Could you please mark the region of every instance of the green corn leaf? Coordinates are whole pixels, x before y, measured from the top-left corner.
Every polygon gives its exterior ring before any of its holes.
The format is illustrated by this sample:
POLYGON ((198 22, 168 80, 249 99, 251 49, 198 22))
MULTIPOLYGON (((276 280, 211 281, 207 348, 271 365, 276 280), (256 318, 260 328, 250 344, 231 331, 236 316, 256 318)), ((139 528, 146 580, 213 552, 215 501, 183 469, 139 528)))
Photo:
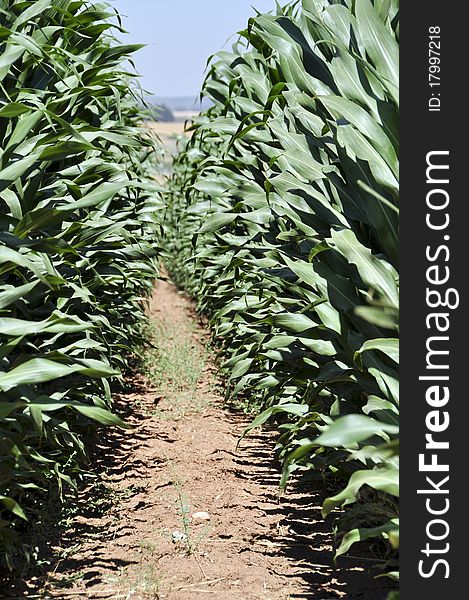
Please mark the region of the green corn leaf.
POLYGON ((98 422, 104 425, 113 425, 118 426, 122 428, 129 428, 130 426, 120 419, 120 418, 108 411, 99 407, 94 407, 82 405, 74 405, 74 407, 77 411, 85 416, 98 422))
POLYGON ((399 430, 398 426, 383 423, 365 416, 357 414, 351 414, 341 417, 327 428, 316 440, 317 445, 336 447, 342 447, 349 448, 356 444, 376 435, 380 436, 384 433, 396 434, 399 430))
POLYGON ((346 488, 338 494, 325 500, 323 507, 323 511, 324 517, 337 507, 353 503, 357 500, 358 494, 363 485, 367 485, 377 490, 385 492, 393 496, 399 496, 399 488, 398 473, 397 469, 385 468, 357 471, 352 475, 346 488))

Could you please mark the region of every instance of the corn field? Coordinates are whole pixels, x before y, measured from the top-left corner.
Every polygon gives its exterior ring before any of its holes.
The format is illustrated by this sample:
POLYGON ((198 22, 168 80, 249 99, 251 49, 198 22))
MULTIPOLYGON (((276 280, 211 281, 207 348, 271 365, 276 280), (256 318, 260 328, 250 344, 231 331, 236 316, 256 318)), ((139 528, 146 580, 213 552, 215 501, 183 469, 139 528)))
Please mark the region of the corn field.
POLYGON ((173 280, 196 300, 199 311, 208 315, 227 379, 227 398, 242 398, 256 414, 243 436, 267 422, 277 427, 276 458, 282 468, 281 490, 306 474, 336 490, 323 504, 323 515, 336 515, 337 556, 348 553, 356 541, 375 540, 384 558, 383 575, 398 579, 398 359, 399 280, 398 275, 398 83, 399 9, 397 0, 298 0, 251 19, 232 47, 210 58, 202 94, 212 105, 187 125, 191 136, 182 136, 167 186, 159 187, 153 178, 160 155, 158 143, 142 125, 145 114, 129 58, 139 46, 123 45, 115 38, 123 31, 120 17, 107 5, 78 0, 0 0, 0 551, 10 569, 20 552, 31 558, 33 551, 25 540, 29 522, 38 517, 45 496, 53 490, 61 496, 78 484, 89 469, 84 434, 92 424, 126 427, 112 411, 112 391, 145 341, 145 301, 157 277, 161 256, 173 280))

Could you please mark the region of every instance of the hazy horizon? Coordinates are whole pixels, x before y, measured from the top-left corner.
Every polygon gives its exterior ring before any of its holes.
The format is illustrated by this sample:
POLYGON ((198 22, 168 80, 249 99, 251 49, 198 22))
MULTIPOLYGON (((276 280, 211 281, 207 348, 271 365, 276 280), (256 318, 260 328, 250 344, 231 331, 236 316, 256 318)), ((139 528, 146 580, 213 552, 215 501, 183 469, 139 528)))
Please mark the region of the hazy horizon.
POLYGON ((112 0, 112 4, 124 17, 124 27, 130 34, 118 37, 125 43, 142 43, 148 45, 134 55, 134 62, 141 77, 142 87, 152 95, 160 98, 197 97, 203 81, 207 58, 212 54, 222 49, 228 39, 246 26, 249 17, 255 14, 253 7, 265 13, 276 8, 275 0, 200 0, 196 2, 192 0, 112 0))

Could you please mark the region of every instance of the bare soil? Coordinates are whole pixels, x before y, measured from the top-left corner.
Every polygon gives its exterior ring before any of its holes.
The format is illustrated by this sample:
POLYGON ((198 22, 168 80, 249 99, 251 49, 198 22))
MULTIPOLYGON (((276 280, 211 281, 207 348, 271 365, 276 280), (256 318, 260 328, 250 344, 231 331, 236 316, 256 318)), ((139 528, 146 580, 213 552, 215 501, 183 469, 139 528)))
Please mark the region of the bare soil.
POLYGON ((189 301, 170 282, 158 281, 149 309, 159 347, 146 361, 145 376, 137 375, 117 400, 132 428, 128 430, 103 430, 93 459, 104 486, 105 510, 96 510, 101 501, 96 484, 83 493, 79 503, 84 507, 71 521, 53 550, 59 558, 45 576, 31 583, 19 597, 76 599, 179 600, 234 600, 338 599, 383 600, 386 596, 384 580, 374 580, 368 569, 370 562, 343 559, 337 568, 334 564, 331 524, 323 521, 319 510, 326 493, 320 482, 310 482, 307 487, 295 486, 282 498, 278 494, 279 473, 272 461, 275 434, 265 430, 246 437, 237 449, 237 441, 250 419, 241 412, 226 407, 212 352, 207 344, 208 333, 197 318, 189 301))

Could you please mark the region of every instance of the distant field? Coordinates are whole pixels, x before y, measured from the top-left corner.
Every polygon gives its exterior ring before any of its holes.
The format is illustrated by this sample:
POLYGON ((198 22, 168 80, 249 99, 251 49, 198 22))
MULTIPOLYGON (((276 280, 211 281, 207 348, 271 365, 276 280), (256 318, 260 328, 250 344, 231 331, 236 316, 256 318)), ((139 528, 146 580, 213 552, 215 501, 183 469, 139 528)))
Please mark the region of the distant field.
POLYGON ((180 110, 174 110, 173 113, 174 118, 176 122, 180 122, 184 123, 186 120, 190 120, 196 113, 193 111, 188 110, 184 111, 180 110))
MULTIPOLYGON (((176 121, 172 122, 150 122, 146 124, 157 134, 161 141, 165 151, 165 157, 163 167, 163 172, 167 174, 170 172, 172 163, 172 156, 177 155, 177 136, 185 134, 184 133, 185 122, 179 122, 176 121)), ((195 113, 188 113, 188 120, 195 113)), ((191 135, 190 133, 186 133, 187 137, 191 135)))
POLYGON ((173 121, 175 122, 152 122, 148 125, 158 134, 161 138, 170 138, 184 133, 184 128, 185 124, 182 120, 182 122, 173 121))

